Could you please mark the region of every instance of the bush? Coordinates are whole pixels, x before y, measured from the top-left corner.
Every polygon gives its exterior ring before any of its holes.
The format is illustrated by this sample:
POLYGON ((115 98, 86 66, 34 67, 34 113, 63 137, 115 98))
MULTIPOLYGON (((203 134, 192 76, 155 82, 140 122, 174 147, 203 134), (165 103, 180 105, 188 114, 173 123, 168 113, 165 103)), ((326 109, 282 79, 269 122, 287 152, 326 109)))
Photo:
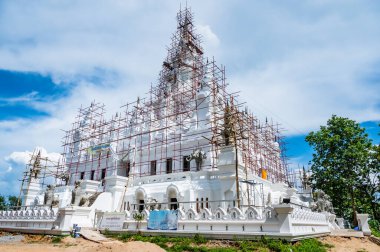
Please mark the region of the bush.
POLYGON ((106 236, 112 237, 113 235, 109 230, 107 227, 103 232, 102 234, 106 236))
POLYGON ((123 234, 119 234, 116 238, 122 241, 126 242, 130 240, 132 236, 132 234, 126 233, 121 233, 123 234))
POLYGON ((377 237, 380 237, 380 222, 377 220, 372 220, 372 219, 368 221, 372 234, 373 235, 377 237))
POLYGON ((281 240, 268 240, 267 244, 266 245, 271 251, 282 252, 288 251, 292 251, 291 246, 292 248, 291 244, 285 241, 281 240))
POLYGON ((207 242, 206 238, 205 238, 199 234, 195 234, 194 239, 195 243, 198 244, 202 244, 207 242))
POLYGON ((51 241, 53 243, 61 243, 63 238, 62 236, 54 236, 51 241))

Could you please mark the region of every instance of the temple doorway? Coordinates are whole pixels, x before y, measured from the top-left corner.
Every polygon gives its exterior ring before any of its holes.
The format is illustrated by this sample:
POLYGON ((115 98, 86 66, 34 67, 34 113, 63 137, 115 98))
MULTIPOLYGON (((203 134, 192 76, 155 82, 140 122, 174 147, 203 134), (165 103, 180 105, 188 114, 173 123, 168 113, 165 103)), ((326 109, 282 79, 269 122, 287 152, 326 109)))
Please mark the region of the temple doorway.
POLYGON ((139 212, 142 212, 145 208, 145 194, 143 190, 137 190, 136 193, 136 198, 137 208, 139 212))
POLYGON ((178 209, 178 198, 177 191, 175 187, 169 187, 168 192, 167 190, 168 202, 168 207, 170 210, 174 210, 178 209))
POLYGON ((177 210, 178 207, 177 198, 170 198, 170 210, 177 210))
POLYGON ((145 204, 144 200, 139 200, 139 203, 138 208, 139 212, 142 212, 144 209, 144 202, 145 204))

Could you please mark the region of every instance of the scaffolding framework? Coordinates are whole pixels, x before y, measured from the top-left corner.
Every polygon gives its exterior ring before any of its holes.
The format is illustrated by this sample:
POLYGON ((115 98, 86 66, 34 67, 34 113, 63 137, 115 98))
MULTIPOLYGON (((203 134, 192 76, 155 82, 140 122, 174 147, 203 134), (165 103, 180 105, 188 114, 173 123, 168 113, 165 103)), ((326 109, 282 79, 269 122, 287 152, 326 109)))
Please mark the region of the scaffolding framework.
MULTIPOLYGON (((242 156, 245 179, 251 174, 264 177, 273 182, 287 182, 287 160, 285 154, 284 139, 281 135, 279 125, 270 120, 261 123, 246 106, 238 100, 238 93, 228 93, 225 67, 217 65, 214 59, 205 58, 200 36, 196 34, 191 11, 187 8, 177 14, 177 30, 174 35, 156 85, 150 87, 147 97, 125 104, 122 108, 123 112, 115 115, 109 120, 104 119, 105 111, 104 105, 94 102, 88 107, 81 107, 77 117, 70 130, 66 131, 63 141, 65 164, 70 173, 70 184, 84 176, 96 180, 103 180, 105 175, 113 173, 141 177, 168 173, 168 163, 170 159, 171 173, 183 172, 186 154, 197 149, 205 150, 209 161, 202 164, 202 170, 218 170, 218 156, 222 148, 229 145, 234 145, 242 156)), ((195 171, 199 168, 189 167, 189 171, 195 171)))
POLYGON ((30 160, 26 165, 21 182, 20 190, 17 202, 18 207, 21 203, 21 199, 22 195, 27 195, 31 183, 38 184, 43 191, 47 186, 53 184, 57 186, 62 186, 67 184, 69 178, 68 171, 62 159, 57 160, 53 160, 47 156, 43 156, 40 150, 36 149, 30 156, 30 160))

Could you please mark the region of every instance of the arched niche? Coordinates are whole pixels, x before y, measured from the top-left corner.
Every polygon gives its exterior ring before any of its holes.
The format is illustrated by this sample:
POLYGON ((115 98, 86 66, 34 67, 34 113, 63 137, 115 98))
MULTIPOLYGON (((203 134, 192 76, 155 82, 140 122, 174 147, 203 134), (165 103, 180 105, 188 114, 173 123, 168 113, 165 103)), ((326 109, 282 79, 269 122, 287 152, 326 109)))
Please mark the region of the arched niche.
POLYGON ((172 184, 167 187, 166 193, 168 204, 168 209, 173 210, 174 210, 178 209, 179 205, 178 203, 182 198, 182 197, 177 186, 173 184, 172 184))
POLYGON ((220 207, 218 207, 214 212, 214 216, 216 220, 225 220, 229 219, 228 212, 227 214, 226 210, 220 207))
POLYGON ((140 188, 136 189, 135 193, 136 205, 136 209, 140 212, 141 212, 145 209, 145 205, 147 197, 147 195, 144 189, 145 188, 139 187, 140 188))
POLYGON ((246 219, 251 220, 259 219, 260 217, 259 213, 258 212, 254 207, 250 206, 250 208, 249 206, 245 212, 246 219))

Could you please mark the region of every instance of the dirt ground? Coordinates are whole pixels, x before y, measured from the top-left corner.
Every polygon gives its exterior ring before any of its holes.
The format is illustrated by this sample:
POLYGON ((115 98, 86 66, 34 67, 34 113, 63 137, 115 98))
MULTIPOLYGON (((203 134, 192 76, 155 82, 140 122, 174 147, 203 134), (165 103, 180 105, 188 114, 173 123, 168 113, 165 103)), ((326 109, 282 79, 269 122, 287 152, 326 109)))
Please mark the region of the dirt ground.
POLYGON ((318 238, 324 243, 325 243, 333 245, 335 246, 329 251, 334 252, 356 252, 360 251, 375 252, 379 252, 380 250, 380 246, 377 245, 369 240, 368 237, 360 238, 349 238, 341 237, 329 236, 325 236, 327 237, 318 238))
MULTIPOLYGON (((117 252, 121 251, 126 252, 159 252, 166 251, 154 244, 145 242, 135 241, 124 243, 119 241, 113 240, 109 242, 101 243, 97 243, 80 238, 64 237, 59 243, 52 243, 52 237, 39 235, 23 235, 23 241, 9 239, 9 241, 0 240, 0 251, 13 252, 101 252, 105 251, 108 252, 117 252)), ((375 252, 380 252, 380 247, 369 240, 367 237, 363 238, 350 238, 328 236, 319 238, 322 242, 335 246, 329 250, 332 252, 356 252, 360 251, 375 252)), ((0 237, 3 236, 2 238, 12 236, 12 234, 0 233, 0 237)), ((224 242, 222 247, 227 247, 224 242)))
POLYGON ((61 242, 57 243, 52 243, 50 238, 46 236, 26 235, 24 241, 18 242, 14 242, 0 243, 0 251, 13 252, 83 252, 104 252, 102 251, 111 252, 117 252, 121 251, 126 252, 160 252, 165 251, 155 244, 136 241, 125 243, 117 241, 106 242, 101 244, 89 241, 82 238, 77 238, 67 237, 63 238, 61 242))

